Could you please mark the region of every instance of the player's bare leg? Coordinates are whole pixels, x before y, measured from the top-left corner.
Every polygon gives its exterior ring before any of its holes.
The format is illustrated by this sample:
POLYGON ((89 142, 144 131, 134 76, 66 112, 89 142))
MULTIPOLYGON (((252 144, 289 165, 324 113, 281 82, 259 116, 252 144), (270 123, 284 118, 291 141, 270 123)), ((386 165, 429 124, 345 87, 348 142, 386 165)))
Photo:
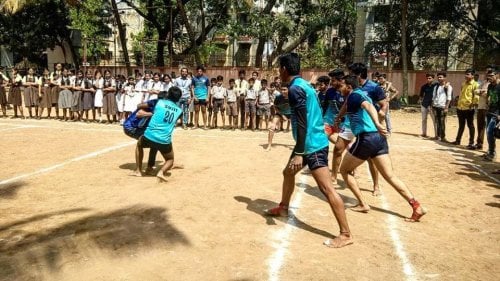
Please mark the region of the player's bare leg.
POLYGON ((418 221, 427 212, 425 208, 421 206, 419 202, 415 200, 414 196, 406 185, 395 175, 394 176, 391 160, 388 154, 384 154, 376 157, 372 159, 374 164, 378 169, 383 177, 413 208, 413 212, 411 217, 406 221, 414 222, 418 221))
POLYGON ((329 172, 328 167, 321 167, 311 171, 313 177, 317 183, 320 190, 325 196, 329 204, 339 226, 340 230, 340 235, 332 239, 327 240, 324 244, 329 247, 336 248, 344 247, 353 243, 352 236, 348 224, 345 212, 344 204, 341 197, 336 191, 333 185, 329 179, 329 172))
POLYGON ((142 177, 142 164, 144 153, 144 151, 142 145, 142 138, 140 138, 136 146, 135 155, 136 164, 136 168, 132 174, 131 175, 139 177, 142 177))
POLYGON ((369 168, 373 183, 373 189, 372 194, 373 196, 377 196, 381 194, 380 191, 379 181, 379 177, 377 168, 373 163, 372 159, 368 159, 369 168))
POLYGON ((344 181, 355 196, 358 201, 358 205, 351 208, 351 210, 359 212, 367 212, 371 209, 365 200, 360 190, 357 182, 352 173, 356 167, 360 166, 365 160, 360 159, 352 155, 351 153, 347 152, 342 161, 340 168, 340 172, 342 176, 344 181))
POLYGON ((166 182, 167 180, 166 174, 168 170, 169 170, 173 167, 174 159, 174 154, 173 149, 171 152, 167 153, 161 153, 165 160, 165 162, 164 164, 158 172, 156 176, 158 178, 159 182, 166 182))

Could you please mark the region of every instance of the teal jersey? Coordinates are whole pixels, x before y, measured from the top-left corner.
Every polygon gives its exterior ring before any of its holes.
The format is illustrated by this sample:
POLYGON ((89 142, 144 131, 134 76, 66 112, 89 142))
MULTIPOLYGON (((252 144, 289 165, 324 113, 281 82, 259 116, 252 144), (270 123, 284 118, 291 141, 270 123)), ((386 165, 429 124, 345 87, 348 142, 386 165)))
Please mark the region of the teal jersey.
POLYGON ((300 77, 296 77, 291 81, 289 88, 289 100, 292 111, 291 119, 293 136, 297 143, 293 153, 300 154, 310 154, 318 151, 329 145, 328 139, 324 131, 324 126, 322 112, 315 90, 307 81, 300 77))
POLYGON ((173 102, 169 100, 159 100, 156 105, 154 109, 154 113, 146 130, 144 134, 145 137, 152 141, 163 144, 172 144, 172 133, 176 124, 177 120, 182 113, 182 109, 173 102))
POLYGON ((208 88, 210 85, 210 79, 206 76, 202 75, 204 76, 197 77, 199 76, 194 76, 192 79, 192 83, 194 87, 194 96, 198 99, 200 100, 207 99, 208 92, 208 88))
POLYGON ((378 131, 373 121, 366 110, 361 107, 361 104, 365 101, 372 103, 372 100, 368 97, 366 93, 359 88, 357 88, 350 94, 346 101, 347 105, 347 117, 349 117, 350 125, 352 131, 355 136, 357 136, 362 133, 376 132, 378 131))

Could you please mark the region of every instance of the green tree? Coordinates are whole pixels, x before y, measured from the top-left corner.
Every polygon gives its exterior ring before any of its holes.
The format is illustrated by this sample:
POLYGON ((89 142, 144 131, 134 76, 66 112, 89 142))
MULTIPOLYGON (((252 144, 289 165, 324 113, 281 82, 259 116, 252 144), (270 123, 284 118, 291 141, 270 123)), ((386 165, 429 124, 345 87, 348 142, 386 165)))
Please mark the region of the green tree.
MULTIPOLYGON (((500 11, 494 8, 494 0, 432 0, 430 1, 408 1, 408 9, 406 35, 406 47, 408 55, 406 61, 410 70, 415 67, 412 60, 413 54, 423 58, 427 53, 442 49, 443 56, 447 55, 448 46, 452 43, 457 46, 460 54, 473 53, 472 45, 477 49, 482 49, 482 46, 486 46, 490 49, 496 49, 498 55, 500 11), (456 31, 462 31, 463 37, 457 37, 456 31), (478 6, 479 13, 475 10, 478 6), (470 44, 475 40, 476 44, 470 44), (416 53, 417 48, 421 51, 416 53)), ((366 50, 367 54, 373 51, 389 51, 397 57, 401 58, 401 8, 402 0, 392 0, 389 5, 379 7, 375 16, 378 20, 375 30, 380 41, 371 45, 366 50)))
MULTIPOLYGON (((104 13, 104 11, 109 8, 108 1, 104 0, 85 0, 81 6, 73 7, 69 8, 69 14, 72 27, 81 31, 84 42, 86 45, 87 57, 91 58, 91 60, 99 59, 106 52, 107 46, 110 43, 105 41, 111 33, 111 30, 106 23, 107 18, 111 15, 104 13)), ((84 49, 80 49, 80 54, 83 58, 84 49)), ((98 64, 98 61, 93 62, 98 64)))
POLYGON ((70 23, 67 9, 63 3, 59 1, 38 1, 25 5, 14 14, 4 13, 0 14, 0 44, 5 46, 11 51, 22 56, 32 61, 40 63, 40 58, 43 52, 48 48, 54 49, 57 45, 62 47, 64 52, 63 40, 69 40, 70 34, 68 27, 70 23))
MULTIPOLYGON (((298 0, 269 0, 264 7, 239 5, 238 12, 249 15, 249 20, 246 24, 236 20, 232 21, 228 27, 229 33, 240 33, 237 35, 248 35, 258 38, 255 66, 261 66, 265 42, 272 39, 275 47, 271 60, 284 53, 296 50, 300 46, 307 42, 311 48, 315 48, 317 42, 320 34, 328 27, 337 27, 347 31, 353 29, 354 21, 345 19, 355 19, 354 1, 350 0, 320 0, 316 1, 298 0), (283 5, 283 12, 279 13, 273 12, 273 7, 283 5)), ((352 46, 353 34, 351 31, 341 38, 348 47, 352 46)))

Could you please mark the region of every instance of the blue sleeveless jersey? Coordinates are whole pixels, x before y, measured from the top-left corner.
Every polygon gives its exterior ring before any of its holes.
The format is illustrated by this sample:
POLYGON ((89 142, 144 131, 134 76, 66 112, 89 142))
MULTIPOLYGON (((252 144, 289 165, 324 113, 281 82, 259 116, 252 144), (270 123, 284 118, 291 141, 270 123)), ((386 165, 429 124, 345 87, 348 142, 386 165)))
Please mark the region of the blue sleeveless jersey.
POLYGON ((368 97, 364 91, 358 88, 351 93, 347 99, 347 115, 349 119, 351 129, 354 135, 357 136, 362 133, 374 132, 378 131, 367 111, 360 106, 365 101, 372 103, 372 100, 368 97))

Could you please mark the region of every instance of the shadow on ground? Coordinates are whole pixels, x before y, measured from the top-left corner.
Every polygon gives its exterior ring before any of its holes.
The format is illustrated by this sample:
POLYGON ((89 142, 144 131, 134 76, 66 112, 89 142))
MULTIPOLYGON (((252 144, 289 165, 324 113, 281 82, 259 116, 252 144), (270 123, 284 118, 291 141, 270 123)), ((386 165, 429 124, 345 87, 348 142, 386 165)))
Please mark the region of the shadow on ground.
POLYGON ((95 249, 112 256, 124 256, 131 255, 142 248, 170 247, 177 243, 188 247, 190 243, 186 236, 170 224, 165 208, 138 205, 109 212, 97 213, 56 226, 44 228, 31 232, 14 227, 55 215, 72 212, 84 211, 86 209, 76 209, 40 215, 1 226, 0 235, 0 274, 2 280, 12 280, 39 279, 44 272, 57 271, 66 263, 72 261, 78 262, 90 258, 96 253, 95 249))
MULTIPOLYGON (((279 221, 318 235, 329 238, 334 238, 335 236, 328 232, 314 227, 302 221, 291 213, 288 217, 272 217, 265 214, 265 210, 275 207, 279 204, 269 200, 261 199, 257 199, 253 200, 247 197, 241 196, 235 196, 234 199, 239 202, 247 204, 246 209, 263 217, 268 225, 277 225, 276 221, 279 221)), ((293 213, 293 210, 290 211, 293 213)))
POLYGON ((23 181, 17 181, 8 183, 2 184, 0 184, 0 198, 3 199, 14 199, 17 195, 19 189, 26 185, 28 185, 23 181))
POLYGON ((460 147, 454 146, 446 147, 440 148, 437 150, 448 152, 455 160, 449 164, 458 166, 463 168, 461 170, 456 172, 456 174, 462 176, 466 176, 475 181, 482 181, 487 183, 487 185, 495 188, 500 189, 500 175, 492 174, 495 170, 500 169, 499 163, 495 162, 490 162, 484 161, 480 154, 469 150, 463 149, 460 147))
MULTIPOLYGON (((135 171, 136 167, 136 163, 134 162, 132 163, 125 163, 120 165, 119 168, 122 169, 128 170, 135 171)), ((155 164, 156 167, 159 167, 163 162, 160 161, 156 161, 155 164)), ((145 168, 147 166, 146 163, 143 163, 143 168, 145 168)))

